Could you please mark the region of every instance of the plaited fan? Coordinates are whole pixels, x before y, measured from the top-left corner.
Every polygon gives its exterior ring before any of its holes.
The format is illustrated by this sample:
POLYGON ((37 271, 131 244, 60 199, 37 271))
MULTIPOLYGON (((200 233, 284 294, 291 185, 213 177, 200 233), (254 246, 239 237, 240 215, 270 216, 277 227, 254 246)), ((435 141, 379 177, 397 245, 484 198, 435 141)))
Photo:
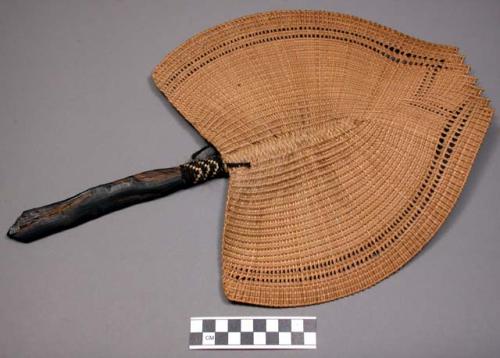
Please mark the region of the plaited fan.
POLYGON ((247 16, 225 23, 198 34, 167 55, 153 71, 154 82, 172 104, 216 150, 214 156, 182 165, 182 179, 194 184, 219 176, 229 176, 229 181, 222 241, 222 275, 225 294, 229 300, 267 306, 302 306, 332 300, 358 292, 375 284, 396 271, 416 255, 433 236, 449 214, 462 189, 492 116, 492 111, 457 48, 426 42, 372 22, 348 15, 319 11, 275 11, 247 16))

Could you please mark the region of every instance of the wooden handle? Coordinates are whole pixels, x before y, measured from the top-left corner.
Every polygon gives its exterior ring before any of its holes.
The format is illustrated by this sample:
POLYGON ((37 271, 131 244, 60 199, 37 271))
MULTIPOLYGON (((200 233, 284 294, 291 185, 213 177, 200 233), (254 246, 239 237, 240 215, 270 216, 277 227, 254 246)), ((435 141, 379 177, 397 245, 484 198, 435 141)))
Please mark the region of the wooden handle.
POLYGON ((161 169, 148 171, 88 189, 70 198, 44 206, 24 211, 9 230, 7 235, 11 238, 24 243, 28 243, 46 236, 78 225, 106 214, 128 206, 160 197, 183 188, 187 187, 182 177, 180 167, 175 168, 161 169))
POLYGON ((60 231, 76 226, 114 211, 128 206, 158 198, 213 178, 225 176, 224 166, 220 159, 211 158, 206 160, 197 160, 177 167, 147 171, 112 182, 91 188, 65 200, 37 208, 24 211, 10 228, 7 234, 10 238, 23 243, 28 243, 60 231))

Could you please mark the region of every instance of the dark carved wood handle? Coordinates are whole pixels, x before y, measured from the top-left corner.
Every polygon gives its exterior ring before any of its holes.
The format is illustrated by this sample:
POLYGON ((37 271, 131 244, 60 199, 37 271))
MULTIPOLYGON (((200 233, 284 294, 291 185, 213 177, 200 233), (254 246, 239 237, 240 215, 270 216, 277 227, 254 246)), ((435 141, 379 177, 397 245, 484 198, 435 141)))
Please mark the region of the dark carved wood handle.
POLYGON ((88 189, 70 198, 41 207, 28 210, 23 212, 9 230, 7 234, 10 238, 23 243, 28 243, 52 234, 81 224, 109 213, 128 206, 158 198, 213 178, 226 176, 226 169, 219 157, 202 160, 198 160, 184 164, 178 167, 147 171, 112 182, 88 189))

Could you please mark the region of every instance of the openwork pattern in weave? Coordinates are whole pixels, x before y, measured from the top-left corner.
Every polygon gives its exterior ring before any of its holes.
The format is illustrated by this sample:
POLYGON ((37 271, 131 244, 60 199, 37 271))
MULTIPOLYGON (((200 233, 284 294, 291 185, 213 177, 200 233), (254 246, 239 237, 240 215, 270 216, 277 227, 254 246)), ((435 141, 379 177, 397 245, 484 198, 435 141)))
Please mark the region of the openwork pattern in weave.
POLYGON ((269 306, 295 306, 319 303, 352 294, 373 285, 398 270, 421 250, 447 217, 462 189, 492 116, 492 111, 457 48, 423 41, 369 21, 343 14, 315 11, 277 11, 248 16, 215 27, 193 37, 166 56, 153 72, 153 80, 167 98, 200 133, 217 148, 225 162, 250 162, 252 167, 230 167, 222 250, 224 292, 230 300, 269 306))

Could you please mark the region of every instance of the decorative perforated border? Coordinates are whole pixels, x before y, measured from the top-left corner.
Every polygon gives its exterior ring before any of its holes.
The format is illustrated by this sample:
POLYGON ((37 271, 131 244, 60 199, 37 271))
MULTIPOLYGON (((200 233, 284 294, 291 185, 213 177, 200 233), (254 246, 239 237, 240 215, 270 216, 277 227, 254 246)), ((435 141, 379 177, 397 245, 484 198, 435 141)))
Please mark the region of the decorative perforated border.
POLYGON ((444 67, 445 59, 441 58, 435 58, 406 51, 394 45, 386 43, 362 34, 344 30, 332 28, 312 26, 288 26, 268 29, 250 33, 220 44, 208 50, 185 65, 172 74, 164 83, 167 86, 171 86, 171 90, 173 91, 188 78, 205 66, 224 56, 236 51, 253 46, 274 41, 296 39, 305 39, 310 38, 335 40, 358 45, 374 52, 391 61, 405 65, 416 66, 423 66, 431 68, 432 73, 444 67), (260 36, 268 36, 259 39, 245 42, 245 40, 260 36), (338 35, 331 35, 324 32, 330 32, 340 34, 338 35), (239 42, 244 42, 236 46, 232 46, 239 42), (312 33, 307 31, 315 31, 318 33, 312 33), (296 33, 296 31, 304 31, 301 33, 296 33))

